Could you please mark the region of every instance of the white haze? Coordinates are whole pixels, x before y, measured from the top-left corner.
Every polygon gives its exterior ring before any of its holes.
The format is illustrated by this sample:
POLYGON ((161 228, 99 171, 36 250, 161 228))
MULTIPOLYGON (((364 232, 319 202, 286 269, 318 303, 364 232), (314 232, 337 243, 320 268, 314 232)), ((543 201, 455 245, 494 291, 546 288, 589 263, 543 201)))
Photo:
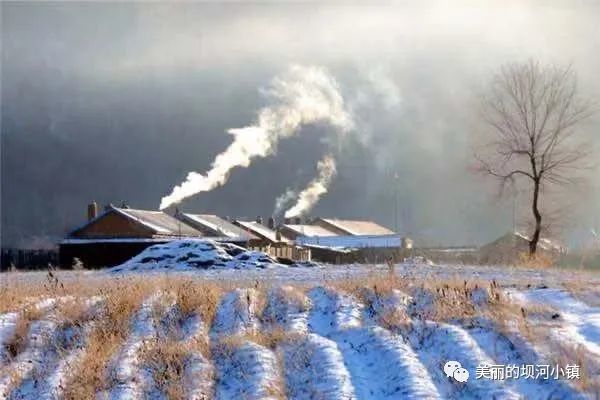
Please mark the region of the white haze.
POLYGON ((329 186, 337 173, 336 164, 335 160, 331 154, 327 154, 317 164, 318 176, 309 183, 306 189, 300 192, 296 204, 285 212, 285 218, 290 218, 302 215, 311 210, 323 195, 327 193, 329 186))
POLYGON ((273 79, 269 87, 263 91, 271 104, 259 111, 257 121, 252 125, 243 128, 229 129, 228 133, 235 139, 225 151, 216 156, 211 169, 204 175, 197 172, 189 172, 184 182, 174 187, 169 195, 162 198, 160 205, 161 210, 166 208, 200 192, 207 192, 226 183, 232 169, 236 167, 248 167, 254 158, 271 156, 276 150, 279 140, 296 134, 302 125, 320 122, 327 122, 338 132, 348 132, 353 126, 352 119, 345 109, 344 101, 339 91, 337 82, 323 67, 294 65, 284 74, 273 79))

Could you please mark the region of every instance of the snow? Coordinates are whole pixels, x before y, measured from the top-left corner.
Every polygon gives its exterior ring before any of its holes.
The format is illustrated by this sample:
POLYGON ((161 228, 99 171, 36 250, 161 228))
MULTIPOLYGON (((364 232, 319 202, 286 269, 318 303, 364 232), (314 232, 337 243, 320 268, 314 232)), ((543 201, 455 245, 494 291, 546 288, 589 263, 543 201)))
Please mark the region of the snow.
POLYGON ((112 400, 140 398, 147 380, 140 369, 139 353, 143 346, 145 341, 156 335, 155 324, 152 314, 152 305, 157 300, 157 296, 152 296, 143 303, 140 309, 134 317, 131 323, 131 332, 121 349, 112 360, 110 364, 110 374, 111 388, 100 398, 108 398, 112 400))
POLYGON ((311 235, 307 233, 304 235, 296 238, 296 244, 301 245, 317 245, 325 247, 342 248, 349 248, 353 249, 362 248, 399 248, 402 244, 402 237, 399 235, 347 235, 325 236, 311 235))
POLYGON ((344 329, 361 326, 361 321, 362 307, 358 304, 349 296, 343 295, 332 289, 321 287, 317 287, 309 290, 309 295, 312 305, 308 323, 309 327, 312 331, 321 335, 326 336, 337 331, 344 329))
MULTIPOLYGON (((534 365, 546 362, 540 359, 535 350, 521 338, 515 335, 508 336, 493 329, 493 324, 483 321, 482 325, 468 330, 469 335, 475 340, 482 349, 486 349, 488 354, 494 359, 495 364, 506 365, 512 364, 517 365, 522 365, 527 364, 534 365)), ((545 380, 541 378, 535 379, 519 379, 511 380, 510 384, 513 389, 528 399, 539 400, 546 400, 548 397, 548 393, 553 393, 555 398, 567 399, 579 399, 583 397, 567 384, 563 381, 555 380, 545 380)))
POLYGON ((518 399, 519 395, 511 389, 504 386, 501 381, 482 379, 470 379, 468 384, 460 384, 445 376, 442 367, 447 360, 457 360, 473 375, 477 366, 485 364, 492 365, 493 361, 470 335, 462 328, 454 325, 427 321, 422 323, 417 322, 409 336, 410 344, 415 351, 425 367, 432 373, 432 377, 439 391, 443 397, 458 397, 462 399, 486 399, 490 398, 518 399))
POLYGON ((287 268, 287 265, 281 264, 265 253, 257 251, 250 251, 238 246, 228 243, 219 243, 206 239, 183 239, 149 247, 125 263, 107 270, 113 273, 129 272, 136 271, 140 272, 157 271, 187 271, 207 269, 254 269, 287 268))
POLYGON ((592 353, 597 357, 600 357, 600 309, 591 307, 575 298, 565 290, 557 289, 537 289, 524 292, 511 291, 510 294, 515 300, 523 304, 547 305, 557 310, 561 318, 559 321, 560 326, 554 330, 554 334, 563 340, 567 340, 572 343, 583 346, 586 350, 592 353))
MULTIPOLYGON (((181 315, 170 293, 157 293, 146 299, 131 319, 131 331, 106 366, 109 373, 106 392, 97 393, 97 397, 111 399, 166 398, 151 380, 158 365, 144 363, 139 354, 143 346, 162 340, 179 342, 187 348, 181 385, 187 398, 248 399, 435 399, 545 399, 549 398, 584 399, 587 394, 567 380, 524 379, 499 381, 474 378, 476 367, 483 364, 546 364, 557 340, 584 348, 592 361, 599 359, 594 351, 598 343, 598 309, 580 301, 562 289, 522 289, 534 279, 519 279, 521 286, 510 289, 513 300, 523 304, 551 306, 560 316, 552 324, 553 339, 541 346, 529 344, 516 330, 503 329, 479 315, 473 319, 445 322, 434 321, 436 292, 417 286, 380 293, 371 288, 358 289, 355 296, 324 282, 324 278, 348 277, 348 272, 367 272, 357 266, 336 266, 331 269, 279 268, 265 271, 252 268, 242 271, 192 269, 195 273, 180 276, 224 280, 233 287, 220 298, 213 321, 203 321, 199 314, 181 315), (459 383, 445 376, 442 367, 447 360, 458 360, 472 375, 467 383, 459 383), (286 334, 272 348, 253 342, 255 335, 268 334, 282 329, 286 334), (236 277, 247 285, 250 279, 265 279, 266 289, 237 287, 236 277), (210 353, 201 354, 197 347, 186 345, 198 340, 208 340, 210 353), (401 325, 387 324, 387 316, 400 317, 401 325), (157 316, 155 304, 165 311, 157 316)), ((85 350, 85 339, 93 324, 76 329, 64 325, 51 306, 59 299, 49 299, 37 305, 47 307, 41 317, 30 325, 23 352, 0 369, 0 390, 7 398, 48 399, 59 398, 70 369, 76 368, 85 350), (56 343, 69 343, 65 352, 56 352, 56 343)), ((0 315, 0 344, 10 342, 20 315, 20 309, 0 315)), ((472 291, 470 300, 478 311, 486 311, 490 294, 484 287, 472 291)), ((214 247, 201 251, 203 241, 194 241, 193 252, 218 254, 214 247)), ((114 275, 94 273, 94 279, 113 279, 114 275)), ((163 248, 153 254, 174 254, 163 248)), ((491 276, 496 273, 491 266, 489 271, 478 271, 491 276)), ((373 268, 386 272, 386 266, 373 268)), ((599 370, 592 364, 591 373, 599 370)))
POLYGON ((266 348, 255 343, 247 341, 237 346, 220 351, 216 358, 217 376, 215 399, 239 399, 256 400, 276 399, 280 397, 277 393, 281 379, 278 375, 277 361, 273 352, 266 348))
POLYGON ((12 338, 16 327, 18 317, 18 313, 14 312, 2 314, 0 316, 0 368, 7 363, 9 359, 7 345, 12 338))
POLYGON ((286 344, 281 347, 284 355, 285 377, 287 384, 287 393, 289 398, 300 400, 321 399, 325 400, 350 399, 356 399, 354 388, 352 384, 350 374, 345 366, 344 359, 335 342, 316 334, 308 334, 308 335, 286 344))
POLYGON ((267 303, 263 315, 263 322, 272 327, 270 328, 280 328, 288 332, 301 333, 306 333, 308 330, 308 310, 310 307, 310 302, 306 295, 293 287, 287 286, 272 288, 267 295, 267 303))
POLYGON ((257 298, 257 292, 253 289, 237 289, 226 294, 220 302, 211 332, 211 336, 215 338, 225 335, 239 335, 248 332, 257 332, 259 325, 259 321, 256 315, 257 298))
POLYGON ((357 328, 341 331, 331 336, 336 343, 342 354, 346 365, 351 375, 358 399, 394 399, 398 398, 415 399, 432 399, 439 398, 439 394, 433 383, 429 374, 410 347, 405 343, 401 336, 395 335, 379 327, 371 327, 367 328, 357 328))

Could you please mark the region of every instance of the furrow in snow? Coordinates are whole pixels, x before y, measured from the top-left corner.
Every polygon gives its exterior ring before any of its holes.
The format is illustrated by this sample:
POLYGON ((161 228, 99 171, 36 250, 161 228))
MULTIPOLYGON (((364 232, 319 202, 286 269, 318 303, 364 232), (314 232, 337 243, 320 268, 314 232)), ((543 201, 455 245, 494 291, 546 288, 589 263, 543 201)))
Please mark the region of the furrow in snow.
POLYGON ((519 303, 525 305, 529 304, 549 306, 559 311, 562 319, 560 328, 554 330, 558 340, 564 340, 570 343, 583 346, 587 352, 593 353, 596 357, 600 357, 600 312, 597 308, 591 307, 584 303, 574 298, 567 292, 563 290, 553 289, 538 289, 525 292, 520 292, 512 291, 509 295, 519 303))
POLYGON ((348 370, 344 364, 343 358, 336 344, 331 340, 315 334, 308 334, 281 346, 283 356, 287 395, 289 399, 298 400, 320 399, 321 400, 356 399, 355 393, 348 370))
POLYGON ((213 397, 214 391, 214 368, 195 345, 198 342, 205 342, 208 340, 206 327, 199 315, 195 314, 185 318, 181 314, 178 307, 173 307, 174 312, 168 313, 169 325, 177 325, 176 333, 171 328, 167 331, 177 339, 177 344, 188 351, 184 360, 184 370, 181 384, 186 398, 194 400, 200 400, 213 397))
POLYGON ((152 339, 156 335, 155 322, 153 319, 152 307, 154 302, 157 301, 157 296, 152 296, 143 303, 132 320, 131 325, 131 331, 129 336, 118 353, 110 362, 110 378, 111 387, 107 393, 102 393, 99 398, 122 399, 129 399, 140 398, 143 392, 144 386, 148 385, 148 377, 140 369, 139 353, 143 346, 145 341, 152 339))
POLYGON ((276 357, 272 351, 253 342, 246 341, 239 344, 218 344, 213 351, 213 359, 215 359, 217 377, 216 378, 216 399, 243 399, 247 400, 258 399, 277 399, 282 397, 282 379, 279 375, 276 357))
MULTIPOLYGON (((359 399, 384 399, 388 398, 431 399, 440 397, 428 373, 409 346, 405 343, 401 336, 394 335, 379 327, 362 328, 357 318, 364 309, 365 323, 371 323, 380 316, 387 315, 390 309, 394 308, 408 297, 399 292, 393 292, 389 298, 379 298, 372 290, 364 289, 363 294, 368 306, 364 308, 351 297, 332 292, 326 293, 311 293, 316 304, 313 313, 322 312, 328 314, 329 324, 325 323, 311 325, 333 340, 342 354, 344 363, 349 371, 356 395, 359 399), (330 325, 338 329, 329 329, 330 325)), ((311 314, 311 321, 320 319, 311 314)))
MULTIPOLYGON (((85 347, 85 340, 92 328, 92 323, 88 322, 82 326, 64 320, 59 322, 46 351, 44 363, 36 366, 21 383, 19 387, 11 394, 11 398, 23 400, 46 399, 54 399, 59 397, 64 389, 63 384, 69 371, 83 356, 85 347)), ((85 307, 86 319, 98 314, 99 298, 93 298, 86 301, 85 307)))
POLYGON ((10 358, 9 350, 7 348, 10 341, 13 337, 15 332, 16 326, 18 319, 18 312, 12 312, 0 315, 0 368, 2 368, 5 364, 9 362, 10 358))
POLYGON ((408 344, 404 343, 402 337, 394 335, 378 326, 370 328, 353 328, 335 333, 331 337, 336 343, 344 358, 344 362, 350 373, 357 397, 361 399, 394 399, 398 398, 413 399, 434 399, 440 396, 428 372, 419 360, 408 344))
POLYGON ((208 362, 201 352, 202 348, 207 345, 208 337, 204 323, 198 314, 183 314, 179 305, 173 303, 172 296, 167 295, 160 297, 161 306, 169 308, 160 315, 154 315, 155 335, 147 341, 139 363, 140 374, 143 382, 141 389, 143 398, 152 399, 168 399, 172 394, 171 390, 176 390, 183 398, 192 399, 205 399, 213 397, 214 385, 214 373, 212 365, 208 362))
POLYGON ((361 326, 362 307, 349 296, 341 294, 330 288, 317 287, 310 290, 308 294, 312 304, 312 308, 310 314, 308 324, 310 331, 324 336, 328 336, 340 330, 361 326))
POLYGON ((306 333, 308 330, 308 310, 310 306, 310 300, 298 289, 288 286, 274 288, 267 293, 267 303, 263 315, 263 322, 270 328, 280 328, 287 332, 300 333, 306 333))
POLYGON ((27 344, 25 350, 18 355, 16 359, 2 370, 2 376, 0 379, 0 394, 8 398, 14 388, 20 385, 21 381, 31 374, 32 371, 39 370, 46 364, 51 344, 54 338, 58 323, 55 315, 50 315, 42 319, 31 323, 26 340, 27 344))
MULTIPOLYGON (((12 312, 0 315, 0 369, 10 362, 10 355, 8 346, 14 336, 17 324, 20 318, 22 318, 21 313, 25 313, 26 308, 18 312, 12 312)), ((45 314, 56 304, 56 299, 50 297, 28 307, 33 307, 37 313, 45 314)))
MULTIPOLYGON (((478 327, 469 329, 469 333, 474 340, 483 348, 488 349, 488 354, 492 357, 496 364, 503 365, 508 365, 510 364, 519 366, 527 364, 532 365, 543 364, 546 362, 540 359, 534 350, 526 343, 523 340, 516 337, 510 338, 488 327, 478 327)), ((583 397, 573 389, 564 381, 552 379, 531 379, 521 378, 507 381, 505 382, 525 398, 535 400, 544 400, 554 398, 567 399, 580 399, 583 397)))
POLYGON ((521 397, 516 392, 499 381, 483 379, 474 379, 477 366, 485 364, 489 365, 493 364, 493 360, 482 350, 474 339, 462 328, 454 325, 431 322, 415 322, 413 331, 408 335, 411 345, 421 361, 429 371, 439 391, 443 397, 470 399, 496 398, 501 399, 516 399, 521 397), (444 364, 450 360, 460 362, 463 368, 467 369, 471 375, 467 384, 462 384, 446 376, 443 371, 444 364))
POLYGON ((218 307, 211 333, 211 337, 218 338, 224 335, 229 335, 242 334, 246 332, 253 332, 257 331, 259 325, 259 321, 256 314, 257 310, 257 302, 259 293, 254 289, 236 289, 224 295, 218 307))
POLYGON ((206 358, 200 352, 192 352, 189 356, 185 365, 185 368, 183 380, 183 385, 188 399, 193 400, 204 400, 213 397, 214 389, 214 368, 206 358))

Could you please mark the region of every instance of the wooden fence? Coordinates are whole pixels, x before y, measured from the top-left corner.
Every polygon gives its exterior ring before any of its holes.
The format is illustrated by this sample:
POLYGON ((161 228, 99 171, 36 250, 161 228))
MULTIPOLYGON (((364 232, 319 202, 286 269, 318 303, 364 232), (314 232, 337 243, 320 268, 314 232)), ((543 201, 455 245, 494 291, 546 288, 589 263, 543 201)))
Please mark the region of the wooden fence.
POLYGON ((6 271, 13 268, 26 270, 29 269, 42 269, 46 268, 50 265, 54 266, 58 265, 58 250, 34 250, 24 249, 2 248, 1 250, 0 271, 6 271))

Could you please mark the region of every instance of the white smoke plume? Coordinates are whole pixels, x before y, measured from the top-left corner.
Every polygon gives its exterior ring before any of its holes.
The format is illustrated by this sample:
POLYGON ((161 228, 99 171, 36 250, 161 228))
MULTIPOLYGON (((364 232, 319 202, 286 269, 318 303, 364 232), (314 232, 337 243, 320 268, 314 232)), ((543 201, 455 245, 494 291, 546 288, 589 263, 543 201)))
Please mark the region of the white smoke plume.
POLYGON ((310 67, 294 65, 284 74, 273 79, 268 88, 263 91, 272 105, 260 109, 255 125, 227 130, 233 137, 233 141, 225 151, 216 156, 209 171, 203 174, 196 172, 189 172, 184 182, 174 187, 170 194, 161 199, 160 210, 164 209, 198 193, 210 191, 226 183, 233 167, 248 167, 255 158, 269 156, 276 151, 279 140, 296 134, 302 125, 318 122, 328 122, 339 133, 348 132, 353 126, 353 121, 346 109, 336 81, 324 68, 311 66, 310 67))
POLYGON ((283 212, 285 207, 293 200, 297 197, 297 192, 291 189, 287 189, 284 193, 277 197, 275 203, 275 207, 272 216, 275 217, 280 216, 283 212))
POLYGON ((335 160, 331 154, 327 154, 317 164, 318 176, 312 180, 304 190, 299 193, 297 203, 285 212, 284 218, 290 218, 302 215, 311 210, 323 194, 327 193, 329 186, 337 173, 336 164, 335 160))

